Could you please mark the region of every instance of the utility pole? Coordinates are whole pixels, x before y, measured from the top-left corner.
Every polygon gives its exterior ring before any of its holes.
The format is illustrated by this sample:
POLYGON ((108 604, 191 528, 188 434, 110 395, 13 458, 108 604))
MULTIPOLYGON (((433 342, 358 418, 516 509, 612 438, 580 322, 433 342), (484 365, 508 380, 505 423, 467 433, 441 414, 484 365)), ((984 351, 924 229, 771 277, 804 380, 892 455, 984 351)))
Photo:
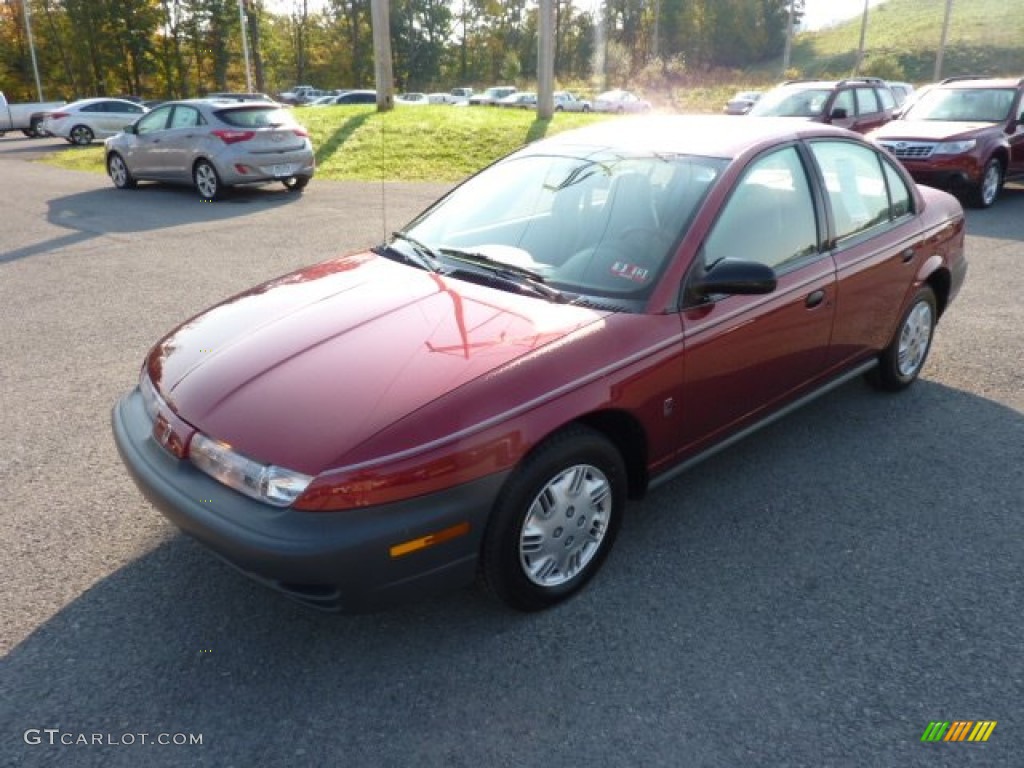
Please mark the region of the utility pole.
POLYGON ((796 0, 790 0, 789 4, 786 36, 781 77, 785 80, 787 71, 789 70, 791 57, 795 10, 795 6, 796 0))
POLYGON ((393 91, 393 71, 390 39, 389 0, 371 0, 371 15, 374 49, 375 71, 375 81, 377 96, 377 112, 383 112, 392 110, 394 106, 393 91))
POLYGON ((44 98, 38 68, 37 60, 33 38, 31 24, 31 13, 30 4, 31 0, 23 0, 23 6, 26 30, 34 76, 38 97, 38 101, 43 102, 44 98))
POLYGON ((238 0, 239 15, 244 57, 246 81, 246 89, 248 93, 252 93, 253 89, 250 60, 249 43, 248 38, 247 17, 244 6, 245 0, 238 0))
POLYGON ((946 0, 945 13, 941 33, 941 37, 936 56, 935 66, 933 76, 933 81, 940 82, 943 63, 944 51, 946 45, 953 4, 953 0, 946 0))
POLYGON ((549 120, 553 117, 554 107, 553 89, 554 85, 554 0, 540 0, 538 12, 539 16, 538 43, 538 62, 537 66, 538 80, 537 115, 539 119, 549 120))
POLYGON ((864 8, 860 33, 860 37, 858 51, 853 75, 858 77, 863 62, 865 46, 866 32, 868 18, 869 0, 864 0, 864 8))

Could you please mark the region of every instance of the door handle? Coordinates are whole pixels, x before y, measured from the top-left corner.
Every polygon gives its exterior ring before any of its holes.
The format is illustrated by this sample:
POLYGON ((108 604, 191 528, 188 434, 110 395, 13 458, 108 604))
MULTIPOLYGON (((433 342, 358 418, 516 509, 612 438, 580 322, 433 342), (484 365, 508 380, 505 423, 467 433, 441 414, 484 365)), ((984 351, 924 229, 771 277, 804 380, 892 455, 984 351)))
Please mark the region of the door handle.
POLYGON ((911 261, 914 257, 916 252, 915 248, 911 247, 904 250, 901 254, 901 259, 903 263, 907 263, 911 261))
POLYGON ((824 290, 819 289, 819 290, 814 291, 807 296, 805 300, 805 306, 808 308, 814 308, 820 305, 823 301, 826 295, 824 290))

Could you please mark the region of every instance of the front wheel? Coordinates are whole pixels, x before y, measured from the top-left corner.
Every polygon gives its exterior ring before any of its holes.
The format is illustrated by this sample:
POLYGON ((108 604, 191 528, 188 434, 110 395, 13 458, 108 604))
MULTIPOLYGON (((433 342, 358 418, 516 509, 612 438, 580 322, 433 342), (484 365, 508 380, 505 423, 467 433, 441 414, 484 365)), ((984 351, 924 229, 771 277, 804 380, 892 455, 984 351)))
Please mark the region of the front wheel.
POLYGON ((988 208, 996 201, 1003 185, 1003 172, 1002 165, 998 159, 992 158, 986 163, 981 182, 969 191, 969 201, 975 208, 988 208))
POLYGON ((88 126, 82 125, 76 125, 71 130, 69 134, 69 139, 71 143, 80 146, 84 146, 89 144, 94 140, 94 135, 92 131, 88 126))
POLYGON ((483 573, 490 587, 511 607, 525 611, 541 610, 561 602, 580 590, 597 572, 611 548, 619 527, 626 497, 626 474, 623 460, 616 448, 601 434, 584 426, 574 426, 554 435, 536 449, 517 467, 497 501, 483 542, 483 573))
POLYGON ((114 152, 109 156, 107 164, 108 169, 108 173, 116 187, 119 189, 132 189, 138 185, 130 172, 124 160, 118 153, 114 152))
POLYGON ((221 197, 223 190, 223 186, 216 170, 207 160, 201 160, 195 164, 193 172, 193 178, 194 184, 201 198, 207 201, 214 201, 221 197))
POLYGON ((937 319, 935 294, 929 286, 923 286, 917 293, 902 318, 896 334, 887 348, 879 355, 877 367, 868 373, 868 381, 877 388, 886 391, 900 391, 915 381, 923 367, 929 352, 937 319))

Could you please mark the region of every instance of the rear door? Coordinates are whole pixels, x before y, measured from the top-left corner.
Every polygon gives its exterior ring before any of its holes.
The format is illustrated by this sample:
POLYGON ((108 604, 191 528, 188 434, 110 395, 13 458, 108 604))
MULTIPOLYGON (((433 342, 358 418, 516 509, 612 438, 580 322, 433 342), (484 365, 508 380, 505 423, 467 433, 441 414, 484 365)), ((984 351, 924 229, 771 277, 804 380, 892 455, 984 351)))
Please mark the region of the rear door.
POLYGON ((907 182, 891 160, 880 151, 859 142, 836 139, 820 139, 808 142, 824 185, 830 220, 830 244, 837 269, 837 304, 829 364, 837 367, 872 356, 888 344, 896 327, 905 297, 916 270, 930 253, 914 209, 914 197, 907 182))

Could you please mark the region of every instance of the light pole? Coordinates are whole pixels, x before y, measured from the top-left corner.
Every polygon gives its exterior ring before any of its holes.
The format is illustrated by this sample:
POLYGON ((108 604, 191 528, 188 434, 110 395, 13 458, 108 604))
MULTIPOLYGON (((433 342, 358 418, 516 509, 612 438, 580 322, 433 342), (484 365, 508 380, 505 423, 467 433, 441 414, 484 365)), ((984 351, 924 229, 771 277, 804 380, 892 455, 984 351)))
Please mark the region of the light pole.
POLYGON ((244 57, 246 80, 246 88, 248 93, 253 93, 253 88, 250 63, 250 58, 247 25, 247 17, 244 7, 244 0, 238 0, 238 4, 244 57))
POLYGON ((941 33, 940 43, 937 51, 933 76, 933 80, 937 82, 941 79, 941 75, 943 64, 944 52, 947 42, 948 32, 953 4, 953 0, 946 0, 945 13, 941 33))
POLYGON ((31 26, 31 17, 30 0, 23 0, 25 23, 36 87, 39 101, 43 103, 44 99, 39 73, 31 26))

